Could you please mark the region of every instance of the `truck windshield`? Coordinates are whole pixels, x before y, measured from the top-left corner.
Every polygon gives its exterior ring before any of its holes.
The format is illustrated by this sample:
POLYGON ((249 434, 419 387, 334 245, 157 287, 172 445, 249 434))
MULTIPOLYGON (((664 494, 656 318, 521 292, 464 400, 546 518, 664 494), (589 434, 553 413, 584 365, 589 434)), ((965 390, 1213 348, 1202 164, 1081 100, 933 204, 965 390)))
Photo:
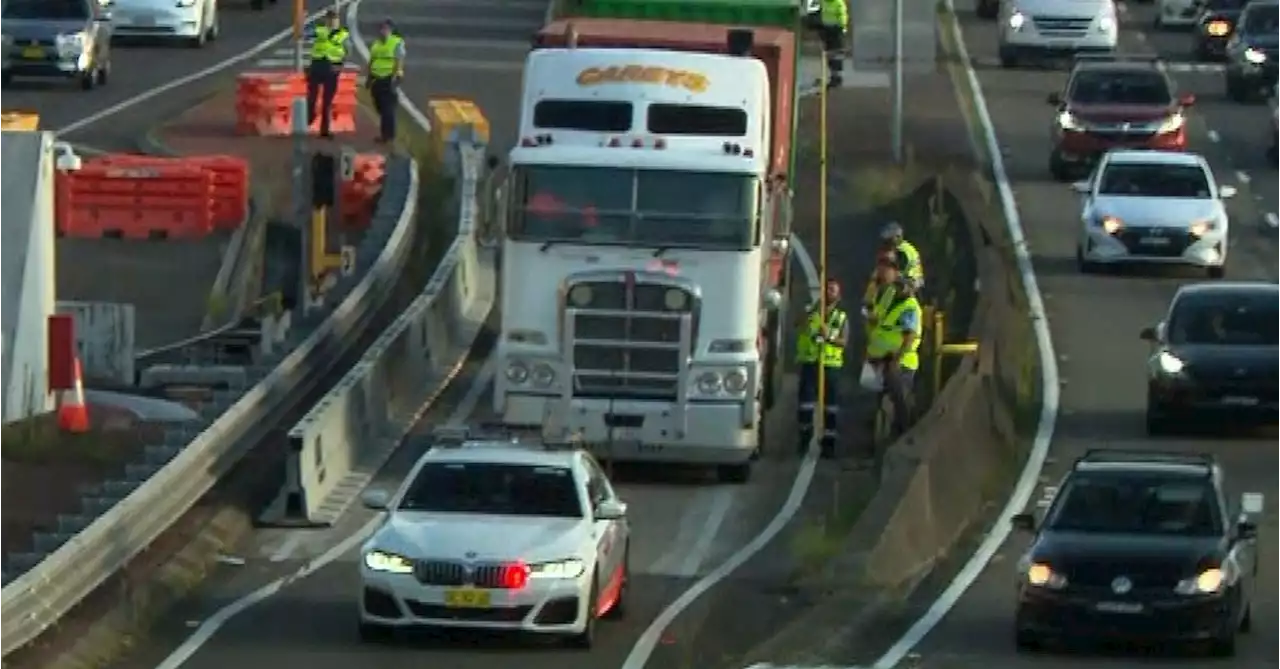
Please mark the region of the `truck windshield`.
POLYGON ((755 198, 755 176, 742 174, 630 169, 619 168, 530 166, 520 168, 518 205, 511 218, 509 237, 519 241, 746 250, 754 246, 756 233, 755 198))

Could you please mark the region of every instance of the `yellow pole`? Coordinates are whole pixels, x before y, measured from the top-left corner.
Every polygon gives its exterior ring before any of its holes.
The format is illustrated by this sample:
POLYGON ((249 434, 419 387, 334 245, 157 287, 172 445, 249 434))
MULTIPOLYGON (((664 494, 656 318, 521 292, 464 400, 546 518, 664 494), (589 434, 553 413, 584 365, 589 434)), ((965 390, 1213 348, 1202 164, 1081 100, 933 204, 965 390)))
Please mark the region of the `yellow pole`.
MULTIPOLYGON (((818 261, 819 273, 819 307, 824 327, 826 323, 827 249, 827 152, 828 146, 827 129, 827 81, 829 75, 827 69, 827 55, 824 48, 822 60, 819 97, 820 113, 819 164, 819 257, 818 261)), ((825 420, 826 416, 826 377, 823 357, 820 351, 817 374, 817 399, 814 423, 818 428, 814 430, 820 442, 826 430, 825 420)))
POLYGON ((320 206, 313 209, 311 221, 311 265, 310 269, 312 278, 318 286, 327 266, 326 258, 327 242, 326 236, 327 218, 327 207, 320 206))
POLYGON ((933 315, 933 347, 935 351, 933 369, 933 396, 936 397, 940 391, 942 383, 942 362, 944 354, 945 332, 945 315, 943 311, 935 308, 933 315))

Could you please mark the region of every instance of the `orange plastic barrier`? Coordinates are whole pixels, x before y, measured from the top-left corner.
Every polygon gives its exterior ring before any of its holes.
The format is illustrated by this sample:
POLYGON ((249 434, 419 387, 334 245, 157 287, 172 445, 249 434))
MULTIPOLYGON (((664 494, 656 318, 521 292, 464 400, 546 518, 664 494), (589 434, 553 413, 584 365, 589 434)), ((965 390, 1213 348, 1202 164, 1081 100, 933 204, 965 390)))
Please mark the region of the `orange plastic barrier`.
MULTIPOLYGON (((306 83, 304 74, 290 71, 260 71, 243 73, 238 76, 236 98, 237 131, 242 134, 269 136, 286 136, 292 134, 292 106, 295 98, 306 96, 306 83)), ((355 118, 357 111, 357 73, 352 70, 342 70, 333 106, 330 130, 334 134, 356 132, 355 118)), ((318 119, 308 128, 311 134, 318 133, 320 124, 318 119)))
POLYGON ((213 181, 212 203, 214 228, 235 231, 248 217, 250 166, 246 159, 231 155, 217 155, 171 158, 131 154, 111 154, 85 162, 89 165, 114 165, 124 167, 142 167, 158 165, 164 166, 177 164, 192 166, 211 172, 213 181))
POLYGON ((341 199, 342 206, 341 215, 342 224, 349 229, 364 229, 369 226, 374 215, 385 172, 385 156, 378 154, 356 154, 354 161, 354 174, 352 179, 343 181, 341 199))
POLYGON ((193 239, 205 237, 213 230, 213 174, 208 170, 185 164, 133 166, 97 164, 69 172, 59 172, 56 179, 55 214, 58 234, 72 237, 142 239, 193 239))

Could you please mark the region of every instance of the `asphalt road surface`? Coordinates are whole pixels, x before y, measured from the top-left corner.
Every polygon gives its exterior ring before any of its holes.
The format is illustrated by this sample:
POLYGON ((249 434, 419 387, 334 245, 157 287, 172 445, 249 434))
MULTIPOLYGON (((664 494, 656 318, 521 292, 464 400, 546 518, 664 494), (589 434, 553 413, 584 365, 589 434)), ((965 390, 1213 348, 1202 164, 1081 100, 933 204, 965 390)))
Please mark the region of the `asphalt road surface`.
MULTIPOLYGON (((1175 661, 1161 649, 1069 654, 1020 655, 1014 651, 1012 628, 1014 565, 1025 546, 1025 537, 1013 537, 944 620, 924 640, 910 664, 923 669, 1125 667, 1170 665, 1189 668, 1275 666, 1277 661, 1276 440, 1274 430, 1210 437, 1147 438, 1144 429, 1146 343, 1137 339, 1140 328, 1156 323, 1178 286, 1202 279, 1191 272, 1127 272, 1122 275, 1083 276, 1076 271, 1074 257, 1078 203, 1067 185, 1054 182, 1047 171, 1051 109, 1044 104, 1045 94, 1060 89, 1065 74, 1056 71, 1002 70, 994 66, 996 40, 994 24, 974 19, 966 6, 961 13, 966 42, 975 60, 1027 236, 1047 307, 1062 380, 1062 409, 1044 480, 1055 483, 1071 460, 1088 448, 1171 449, 1212 453, 1224 464, 1231 494, 1254 490, 1267 493, 1269 509, 1261 519, 1260 578, 1255 592, 1253 633, 1241 637, 1237 658, 1225 661, 1194 657, 1175 661)), ((1221 75, 1210 68, 1173 67, 1180 89, 1198 95, 1190 128, 1192 149, 1205 154, 1222 182, 1241 186, 1241 194, 1228 205, 1232 219, 1229 277, 1244 280, 1276 280, 1275 230, 1265 228, 1265 214, 1276 211, 1276 164, 1266 165, 1267 111, 1262 105, 1238 105, 1225 100, 1221 75)), ((1121 41, 1124 52, 1161 54, 1173 62, 1190 51, 1190 35, 1150 34, 1152 7, 1130 5, 1124 13, 1121 41)))

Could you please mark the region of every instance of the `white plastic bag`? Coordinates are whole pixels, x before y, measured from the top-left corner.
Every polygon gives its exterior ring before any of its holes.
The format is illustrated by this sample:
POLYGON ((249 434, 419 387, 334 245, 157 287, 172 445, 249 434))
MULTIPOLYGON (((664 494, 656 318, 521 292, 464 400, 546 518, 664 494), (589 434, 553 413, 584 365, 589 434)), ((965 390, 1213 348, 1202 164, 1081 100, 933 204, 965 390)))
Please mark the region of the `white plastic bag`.
POLYGON ((868 362, 864 362, 861 370, 860 379, 860 384, 863 389, 873 392, 881 392, 884 387, 883 377, 878 366, 868 362))

